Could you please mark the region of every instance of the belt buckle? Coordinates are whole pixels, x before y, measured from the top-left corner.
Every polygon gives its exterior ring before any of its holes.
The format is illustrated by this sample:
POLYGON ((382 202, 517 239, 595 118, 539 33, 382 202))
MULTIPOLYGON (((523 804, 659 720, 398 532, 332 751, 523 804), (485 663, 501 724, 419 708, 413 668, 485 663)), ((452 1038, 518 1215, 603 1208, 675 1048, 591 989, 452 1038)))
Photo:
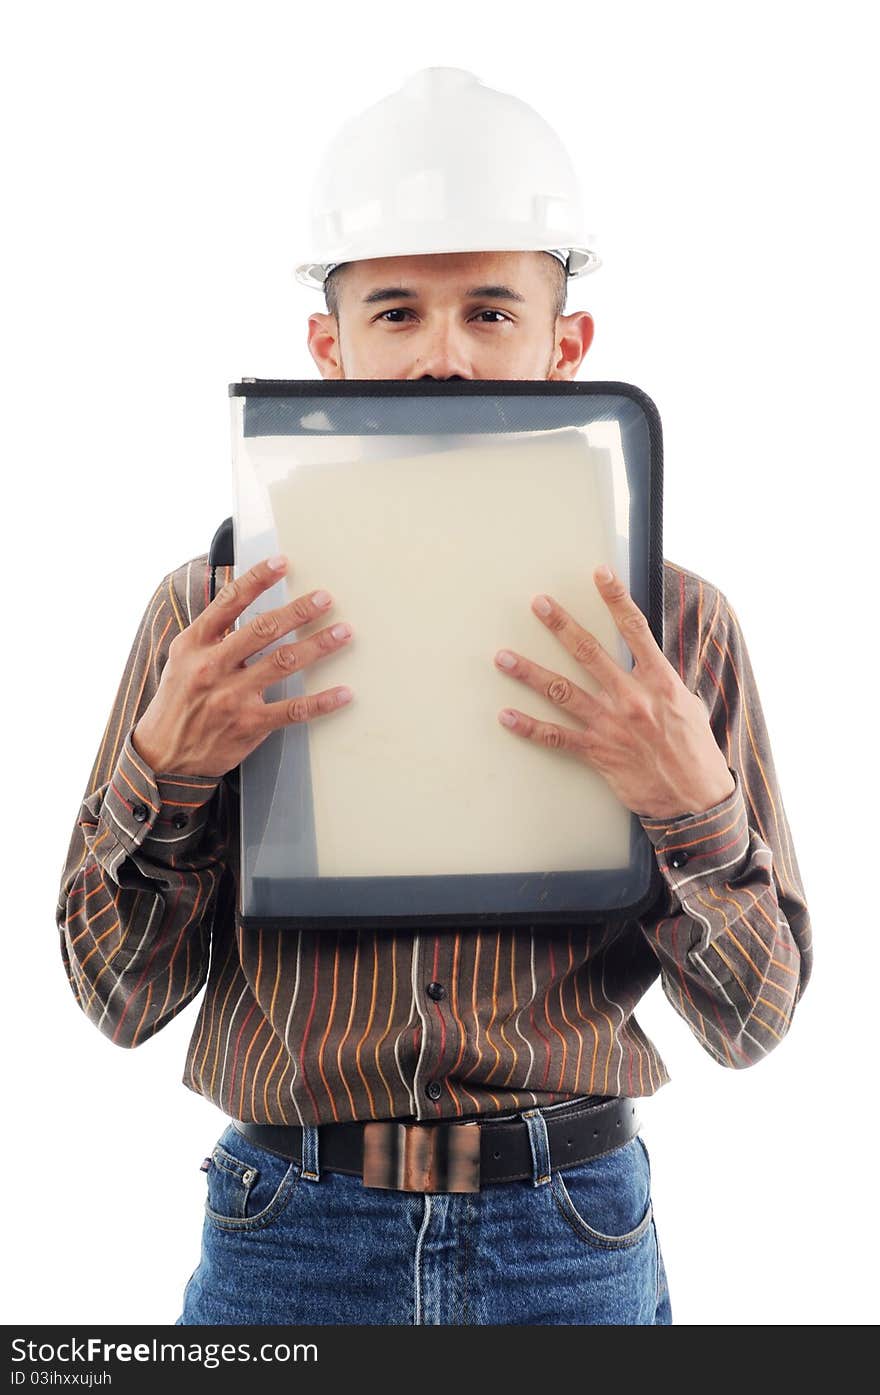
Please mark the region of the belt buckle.
POLYGON ((363 1127, 363 1186, 417 1192, 476 1192, 480 1190, 480 1123, 466 1124, 454 1122, 422 1124, 388 1120, 366 1122, 363 1127))

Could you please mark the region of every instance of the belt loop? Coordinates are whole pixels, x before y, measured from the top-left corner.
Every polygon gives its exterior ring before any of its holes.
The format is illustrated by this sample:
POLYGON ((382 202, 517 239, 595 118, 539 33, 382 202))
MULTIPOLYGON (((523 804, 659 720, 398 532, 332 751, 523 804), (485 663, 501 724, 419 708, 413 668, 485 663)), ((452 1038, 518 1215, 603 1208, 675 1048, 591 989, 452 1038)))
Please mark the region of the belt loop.
POLYGON ((304 1123, 302 1137, 302 1176, 314 1182, 320 1181, 318 1130, 318 1126, 304 1123))
POLYGON ((539 1108, 535 1108, 522 1113, 521 1116, 527 1126, 533 1165, 533 1186, 549 1183, 551 1170, 548 1132, 544 1117, 539 1108))

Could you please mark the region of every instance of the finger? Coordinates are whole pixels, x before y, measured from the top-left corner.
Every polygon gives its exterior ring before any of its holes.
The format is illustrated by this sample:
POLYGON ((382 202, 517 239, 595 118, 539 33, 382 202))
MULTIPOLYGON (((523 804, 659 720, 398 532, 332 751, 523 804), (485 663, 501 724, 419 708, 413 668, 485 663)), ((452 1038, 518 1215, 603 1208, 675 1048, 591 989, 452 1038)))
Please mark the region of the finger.
POLYGON ((189 628, 192 637, 200 642, 211 642, 219 639, 249 605, 262 593, 278 582, 287 570, 287 558, 282 568, 274 568, 269 565, 269 559, 262 560, 240 576, 230 579, 220 590, 189 628))
POLYGON ((319 590, 298 596, 283 606, 259 613, 245 624, 224 637, 217 652, 223 666, 238 667, 247 659, 287 635, 324 616, 332 604, 332 599, 327 592, 319 590))
POLYGON ((300 670, 346 646, 352 638, 352 626, 346 622, 339 622, 331 627, 327 627, 299 641, 286 645, 279 645, 268 654, 245 666, 248 685, 260 691, 300 670))
POLYGON ((602 575, 603 567, 594 571, 594 579, 619 631, 625 640, 636 662, 642 665, 643 669, 656 666, 659 662, 665 665, 667 661, 652 632, 648 620, 636 604, 622 581, 612 569, 606 568, 610 575, 607 579, 602 575))
POLYGON ((581 759, 588 759, 583 733, 568 727, 536 719, 516 709, 506 708, 498 713, 499 721, 515 734, 550 749, 555 749, 576 755, 581 759))
POLYGON ((301 695, 297 697, 265 704, 265 723, 268 731, 307 721, 315 717, 329 714, 341 707, 347 705, 353 695, 350 688, 345 685, 310 695, 301 695))
POLYGON ((563 676, 508 650, 499 650, 495 656, 495 664, 502 672, 521 681, 534 691, 562 708, 573 717, 586 721, 596 717, 602 708, 595 697, 563 676))
POLYGON ((568 651, 587 671, 593 675, 611 697, 620 696, 629 678, 592 633, 588 631, 575 621, 564 608, 551 597, 540 595, 533 598, 532 605, 533 611, 548 629, 552 631, 568 651))

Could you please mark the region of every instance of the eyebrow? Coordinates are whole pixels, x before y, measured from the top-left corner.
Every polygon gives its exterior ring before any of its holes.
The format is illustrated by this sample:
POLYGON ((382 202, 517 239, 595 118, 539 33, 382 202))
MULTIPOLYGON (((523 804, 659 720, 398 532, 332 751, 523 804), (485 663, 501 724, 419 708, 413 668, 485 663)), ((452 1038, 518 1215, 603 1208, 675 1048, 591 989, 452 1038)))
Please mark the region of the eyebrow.
MULTIPOLYGON (((502 299, 525 303, 525 298, 510 287, 502 285, 486 285, 473 288, 466 292, 466 298, 471 299, 485 298, 502 299)), ((394 300, 419 298, 418 292, 404 287, 383 287, 373 291, 364 297, 362 303, 366 305, 394 300)))

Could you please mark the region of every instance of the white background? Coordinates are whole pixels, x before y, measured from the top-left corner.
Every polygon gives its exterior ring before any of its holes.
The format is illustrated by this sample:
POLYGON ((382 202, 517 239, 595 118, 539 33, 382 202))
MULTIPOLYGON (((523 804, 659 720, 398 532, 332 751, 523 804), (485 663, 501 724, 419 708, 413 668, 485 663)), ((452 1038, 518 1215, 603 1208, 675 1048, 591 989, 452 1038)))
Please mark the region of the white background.
POLYGON ((293 282, 314 162, 335 126, 427 64, 460 66, 531 103, 564 136, 583 180, 589 229, 599 235, 604 267, 572 285, 568 310, 590 309, 597 333, 580 378, 623 379, 643 387, 659 406, 665 438, 664 555, 719 585, 738 613, 755 671, 814 926, 817 966, 788 1038, 756 1068, 735 1074, 715 1064, 654 985, 637 1013, 674 1077, 642 1110, 653 1164, 655 1208, 677 1324, 861 1323, 876 1320, 876 682, 877 328, 876 114, 867 4, 577 4, 515 14, 508 4, 297 6, 153 0, 153 4, 16 5, 6 23, 1 85, 5 142, 3 434, 5 463, 5 1182, 6 1322, 173 1322, 198 1255, 205 1178, 198 1168, 227 1119, 180 1083, 196 1003, 137 1051, 116 1048, 80 1014, 64 975, 53 914, 63 858, 137 621, 162 575, 203 550, 232 508, 227 383, 244 376, 317 376, 305 346, 306 318, 324 299, 293 282))

